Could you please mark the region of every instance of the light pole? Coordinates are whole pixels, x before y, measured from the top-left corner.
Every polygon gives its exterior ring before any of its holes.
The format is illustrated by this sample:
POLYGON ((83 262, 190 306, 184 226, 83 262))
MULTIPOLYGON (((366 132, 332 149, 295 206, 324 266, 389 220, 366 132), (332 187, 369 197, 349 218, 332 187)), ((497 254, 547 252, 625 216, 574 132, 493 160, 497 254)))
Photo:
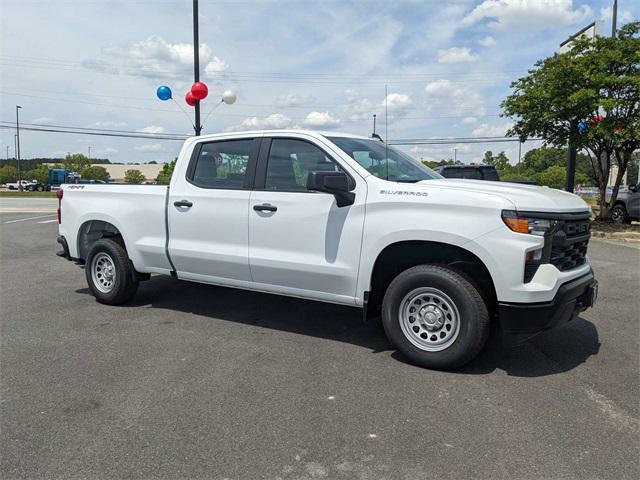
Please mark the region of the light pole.
POLYGON ((17 159, 16 157, 17 165, 17 169, 18 189, 21 193, 23 191, 21 180, 20 155, 20 149, 19 126, 19 111, 22 107, 20 105, 16 105, 16 151, 17 159))
POLYGON ((91 160, 91 146, 88 146, 88 159, 91 160))
POLYGON ((454 164, 458 163, 457 162, 457 152, 458 148, 456 147, 453 148, 454 152, 454 164))
POLYGON ((8 144, 6 147, 6 158, 8 162, 9 159, 9 148, 10 148, 8 144))
POLYGON ((618 4, 617 0, 614 0, 613 6, 612 9, 612 32, 611 36, 614 37, 616 36, 617 22, 617 12, 618 4))
MULTIPOLYGON (((193 0, 193 33, 194 55, 194 83, 199 81, 199 33, 198 10, 198 0, 193 0)), ((202 128, 200 120, 200 100, 196 99, 195 102, 195 121, 194 125, 195 135, 200 136, 202 128)))

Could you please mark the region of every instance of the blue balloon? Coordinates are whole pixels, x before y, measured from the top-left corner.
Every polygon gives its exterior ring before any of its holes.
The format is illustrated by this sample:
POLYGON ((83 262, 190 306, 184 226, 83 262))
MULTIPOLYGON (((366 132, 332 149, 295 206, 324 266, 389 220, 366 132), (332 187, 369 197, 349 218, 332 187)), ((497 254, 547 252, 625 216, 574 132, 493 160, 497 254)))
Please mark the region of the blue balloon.
POLYGON ((585 132, 587 128, 587 126, 584 121, 580 121, 578 124, 578 132, 581 134, 585 132))
POLYGON ((157 90, 157 96, 160 100, 164 101, 168 100, 172 98, 172 93, 171 89, 167 86, 159 86, 157 90))

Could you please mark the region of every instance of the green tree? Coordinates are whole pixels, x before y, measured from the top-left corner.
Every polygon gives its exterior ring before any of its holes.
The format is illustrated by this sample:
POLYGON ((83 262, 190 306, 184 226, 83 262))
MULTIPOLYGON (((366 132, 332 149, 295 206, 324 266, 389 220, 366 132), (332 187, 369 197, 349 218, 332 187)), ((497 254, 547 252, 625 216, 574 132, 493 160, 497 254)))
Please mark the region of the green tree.
POLYGON ((37 167, 24 173, 23 178, 27 180, 35 180, 41 184, 46 184, 48 181, 48 172, 49 170, 47 166, 43 165, 38 165, 37 167))
POLYGON ((615 202, 621 181, 634 151, 640 147, 640 21, 623 26, 616 37, 600 37, 576 40, 571 50, 537 62, 526 77, 521 78, 512 83, 513 92, 502 104, 505 115, 514 119, 514 125, 509 133, 523 140, 529 137, 542 137, 550 146, 563 147, 569 141, 589 156, 599 191, 600 218, 607 218, 611 204, 615 202), (618 167, 618 173, 613 186, 613 193, 608 200, 606 194, 611 168, 615 163, 618 167), (578 129, 579 122, 584 122, 586 128, 578 129))
POLYGON ((146 178, 145 177, 140 170, 134 169, 129 170, 125 171, 124 179, 127 184, 140 184, 144 182, 146 178))
POLYGON ((18 181, 17 180, 17 168, 9 165, 5 165, 7 166, 0 167, 0 184, 4 184, 18 181))
POLYGON ((98 180, 105 181, 110 178, 108 171, 104 167, 98 166, 89 166, 82 169, 79 173, 83 179, 92 180, 98 180))
POLYGON ((488 165, 494 166, 500 174, 505 174, 511 171, 512 166, 510 164, 509 160, 504 151, 501 152, 495 157, 491 151, 486 151, 483 158, 483 164, 488 165))
POLYGON ((165 163, 161 171, 156 178, 157 184, 168 185, 170 182, 177 160, 177 158, 171 162, 165 163))
MULTIPOLYGON (((544 171, 553 165, 566 166, 568 154, 568 149, 549 146, 544 146, 530 150, 523 157, 517 169, 523 174, 532 177, 544 171)), ((595 185, 596 180, 592 165, 587 155, 583 154, 578 154, 576 164, 576 173, 585 175, 587 179, 584 183, 595 185)))
POLYGON ((63 159, 63 167, 74 172, 80 173, 83 169, 91 165, 91 161, 88 157, 84 155, 79 153, 69 154, 63 159))
MULTIPOLYGON (((533 176, 540 185, 547 186, 551 188, 560 189, 564 188, 566 177, 566 167, 558 165, 552 165, 545 170, 533 176)), ((576 173, 576 184, 581 184, 587 182, 587 176, 580 173, 576 173)))

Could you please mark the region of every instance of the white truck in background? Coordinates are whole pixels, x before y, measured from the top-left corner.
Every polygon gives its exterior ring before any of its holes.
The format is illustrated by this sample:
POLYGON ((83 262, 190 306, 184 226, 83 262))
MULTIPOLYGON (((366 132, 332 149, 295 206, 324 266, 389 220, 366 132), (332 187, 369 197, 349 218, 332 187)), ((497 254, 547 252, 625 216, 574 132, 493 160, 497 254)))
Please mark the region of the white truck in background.
POLYGON ((548 188, 487 181, 445 179, 400 150, 373 139, 343 134, 279 129, 188 138, 182 148, 169 186, 103 185, 63 185, 59 193, 59 256, 84 264, 89 289, 104 304, 123 304, 135 294, 139 282, 154 274, 170 275, 180 279, 361 307, 368 316, 380 313, 388 339, 415 364, 438 369, 454 369, 475 358, 487 340, 492 315, 498 317, 504 334, 516 342, 568 321, 594 303, 598 288, 586 253, 590 234, 590 208, 576 195, 548 188))

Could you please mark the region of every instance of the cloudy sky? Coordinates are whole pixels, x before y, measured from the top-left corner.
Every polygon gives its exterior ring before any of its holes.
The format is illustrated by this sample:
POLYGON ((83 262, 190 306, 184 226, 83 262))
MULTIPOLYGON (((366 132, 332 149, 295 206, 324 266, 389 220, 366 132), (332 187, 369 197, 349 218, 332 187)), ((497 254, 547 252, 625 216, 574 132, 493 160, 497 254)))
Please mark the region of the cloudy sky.
MULTIPOLYGON (((384 135, 385 85, 387 89, 389 139, 502 136, 509 121, 499 117, 499 104, 509 92, 509 81, 524 74, 535 60, 553 54, 566 37, 594 20, 604 20, 604 32, 610 32, 611 0, 398 0, 392 1, 302 0, 200 1, 201 76, 211 90, 203 104, 204 134, 241 129, 294 127, 371 134, 373 113, 378 115, 378 131, 384 135), (218 102, 224 89, 235 89, 239 99, 232 107, 218 102)), ((179 107, 193 114, 183 99, 192 82, 192 13, 190 0, 58 0, 52 1, 0 0, 0 122, 15 122, 15 105, 20 103, 22 123, 146 132, 187 134, 192 132, 191 120, 179 107), (178 103, 161 102, 154 96, 157 85, 169 84, 178 103)), ((70 152, 86 152, 91 146, 92 157, 106 157, 115 162, 169 161, 177 154, 181 142, 21 131, 22 158, 60 156, 70 152)), ((427 159, 450 157, 455 146, 459 160, 478 161, 484 150, 506 150, 512 159, 517 157, 517 145, 495 144, 407 147, 415 156, 427 159)), ((640 1, 619 0, 618 24, 640 18, 640 1)), ((13 154, 14 130, 0 129, 1 155, 13 154)))

